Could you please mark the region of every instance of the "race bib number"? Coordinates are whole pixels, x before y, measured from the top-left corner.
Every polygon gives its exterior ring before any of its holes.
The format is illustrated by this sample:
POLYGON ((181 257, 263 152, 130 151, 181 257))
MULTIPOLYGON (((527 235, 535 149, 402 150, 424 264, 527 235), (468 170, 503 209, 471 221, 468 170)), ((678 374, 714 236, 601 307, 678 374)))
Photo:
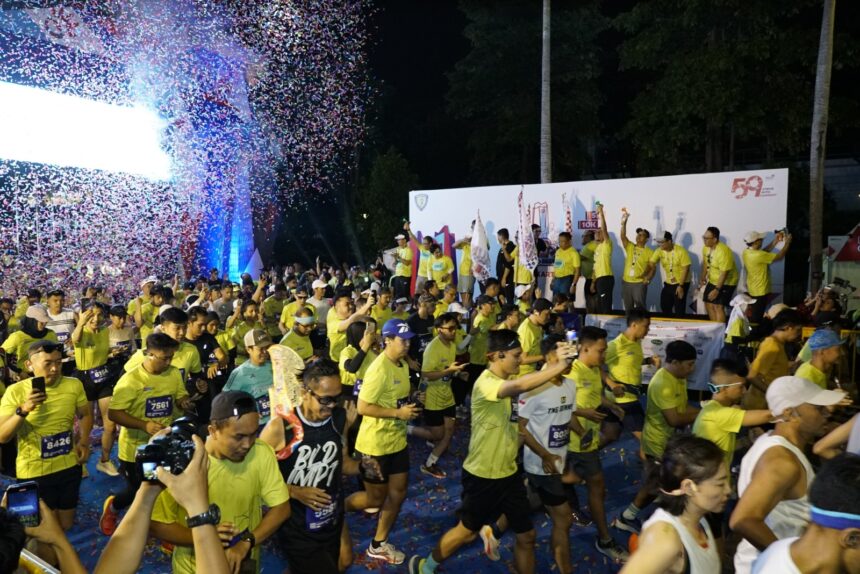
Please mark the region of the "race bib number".
POLYGON ((49 459, 69 454, 72 448, 72 434, 70 430, 56 434, 47 436, 41 438, 41 459, 49 459))
POLYGON ((317 531, 329 528, 334 525, 337 515, 337 511, 338 503, 335 501, 316 510, 306 507, 306 526, 309 531, 317 531))
POLYGON ((171 415, 173 411, 173 396, 162 396, 160 397, 151 397, 146 399, 145 410, 145 417, 154 419, 166 417, 171 415))
POLYGON ((551 425, 549 428, 548 444, 549 448, 559 448, 567 446, 569 439, 570 430, 567 424, 562 425, 551 425))
POLYGON ((361 387, 363 383, 363 379, 358 379, 355 381, 353 393, 355 397, 358 397, 361 387))
POLYGON ((90 370, 88 373, 92 383, 95 384, 100 384, 107 380, 109 373, 109 369, 105 366, 101 366, 90 370))
POLYGON ((270 399, 268 395, 264 395, 256 398, 256 402, 258 411, 261 417, 270 417, 270 399))

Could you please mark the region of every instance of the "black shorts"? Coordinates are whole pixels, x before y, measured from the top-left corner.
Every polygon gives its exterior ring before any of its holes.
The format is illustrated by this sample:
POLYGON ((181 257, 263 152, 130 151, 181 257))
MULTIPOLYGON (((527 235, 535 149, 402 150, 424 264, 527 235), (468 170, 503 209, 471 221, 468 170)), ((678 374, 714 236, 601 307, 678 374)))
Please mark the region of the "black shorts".
POLYGON ((433 427, 444 426, 444 418, 456 418, 456 406, 451 406, 440 410, 433 410, 425 409, 422 414, 425 426, 433 427))
POLYGON ((487 479, 475 476, 463 469, 462 474, 462 504, 458 512, 459 519, 469 531, 478 532, 484 524, 493 524, 503 513, 507 518, 511 529, 518 535, 534 529, 530 516, 531 512, 523 477, 519 472, 508 477, 497 479, 487 479))
POLYGON ((568 501, 561 478, 561 475, 540 475, 529 473, 525 473, 532 488, 538 495, 543 505, 551 507, 560 506, 568 501))
POLYGON ((598 450, 580 453, 576 452, 567 452, 566 463, 567 467, 572 469, 580 478, 588 479, 602 473, 602 467, 598 450))
POLYGON ((640 432, 643 430, 645 415, 639 400, 626 403, 617 403, 617 406, 621 407, 624 412, 624 419, 619 419, 611 410, 607 410, 607 415, 603 422, 611 424, 620 424, 623 430, 627 432, 640 432))
POLYGON ((719 289, 719 293, 714 301, 712 301, 708 298, 711 292, 717 289, 717 287, 711 283, 707 283, 703 295, 703 301, 706 303, 711 303, 717 305, 729 306, 730 303, 736 288, 736 285, 723 285, 723 287, 719 289))
POLYGON ((361 461, 359 467, 363 481, 373 484, 387 484, 391 475, 398 474, 408 473, 410 468, 409 460, 408 449, 404 449, 395 453, 377 456, 361 454, 361 461))
POLYGON ((79 499, 79 493, 82 477, 82 466, 75 464, 70 468, 39 477, 27 479, 20 479, 19 482, 31 480, 37 483, 39 488, 39 497, 53 510, 73 510, 77 507, 79 499))
POLYGON ((282 527, 277 538, 286 557, 289 565, 290 574, 340 574, 338 569, 340 550, 340 529, 330 541, 322 542, 312 542, 303 537, 298 540, 290 540, 287 533, 282 527))
POLYGON ((106 376, 101 377, 101 382, 95 383, 91 374, 92 371, 76 371, 75 376, 82 382, 85 392, 88 401, 92 402, 97 401, 102 398, 111 397, 116 383, 118 379, 110 369, 109 365, 103 367, 109 370, 106 376))

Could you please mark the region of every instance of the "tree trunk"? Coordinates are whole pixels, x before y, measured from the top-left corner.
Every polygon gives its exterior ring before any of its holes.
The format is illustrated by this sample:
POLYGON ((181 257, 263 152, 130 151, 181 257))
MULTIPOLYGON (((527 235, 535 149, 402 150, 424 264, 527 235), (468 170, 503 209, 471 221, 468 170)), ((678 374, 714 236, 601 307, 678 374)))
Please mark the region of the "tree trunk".
POLYGON ((551 121, 550 95, 551 91, 550 54, 550 38, 551 34, 550 13, 550 0, 543 0, 542 37, 541 96, 541 109, 540 150, 540 183, 550 183, 552 179, 551 134, 551 121))
POLYGON ((833 50, 833 43, 835 12, 835 0, 824 0, 818 56, 812 120, 810 157, 810 204, 809 208, 810 232, 811 289, 814 293, 819 289, 822 278, 823 252, 823 209, 824 169, 829 103, 829 97, 833 50))

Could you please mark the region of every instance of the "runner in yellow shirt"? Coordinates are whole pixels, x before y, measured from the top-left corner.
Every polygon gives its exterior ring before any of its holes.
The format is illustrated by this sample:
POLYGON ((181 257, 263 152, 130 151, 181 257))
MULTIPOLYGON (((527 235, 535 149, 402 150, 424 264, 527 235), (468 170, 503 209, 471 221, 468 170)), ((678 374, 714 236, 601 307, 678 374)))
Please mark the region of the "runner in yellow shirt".
POLYGON ((579 253, 572 246, 572 237, 570 233, 566 232, 560 232, 558 238, 559 246, 555 253, 553 279, 551 285, 551 290, 554 295, 563 294, 575 299, 576 287, 580 274, 581 262, 579 253))
POLYGON ((296 312, 295 319, 292 329, 281 339, 280 344, 293 349, 306 363, 310 363, 318 358, 310 336, 316 326, 316 318, 313 311, 305 307, 300 309, 296 312))
POLYGON ((89 438, 92 427, 92 415, 80 380, 62 375, 63 344, 54 341, 40 340, 30 344, 27 362, 34 375, 10 386, 0 400, 0 443, 7 443, 17 436, 18 451, 16 462, 16 472, 18 480, 33 480, 39 485, 39 496, 55 514, 62 528, 67 531, 72 525, 79 497, 82 469, 90 454, 89 438), (79 422, 80 438, 75 440, 74 424, 76 416, 79 422), (36 378, 43 379, 44 392, 33 386, 36 378))
POLYGON ((375 304, 375 295, 371 295, 360 309, 356 309, 351 293, 347 290, 340 290, 335 293, 332 309, 328 312, 327 323, 327 335, 329 342, 329 348, 330 358, 335 361, 339 361, 341 352, 346 345, 346 331, 350 324, 368 315, 375 304))
POLYGON ((457 294, 457 288, 452 284, 448 284, 443 293, 442 298, 437 301, 433 314, 434 318, 436 318, 443 314, 448 312, 448 309, 451 304, 456 302, 457 294))
POLYGON ((769 271, 770 265, 783 259, 786 255, 792 240, 792 236, 784 231, 778 232, 771 243, 763 248, 764 233, 753 231, 744 235, 744 241, 747 247, 742 254, 742 259, 746 274, 747 293, 756 300, 748 309, 750 322, 754 326, 760 323, 769 304, 771 291, 771 279, 769 271), (783 244, 779 251, 775 253, 771 250, 779 243, 783 244))
POLYGON ((624 412, 624 416, 620 419, 611 413, 604 419, 602 428, 604 444, 608 444, 618 439, 622 430, 629 432, 639 441, 641 437, 645 414, 640 403, 640 398, 643 394, 641 385, 643 364, 659 368, 662 363, 658 355, 644 359, 641 341, 648 335, 650 327, 650 317, 646 310, 634 309, 627 312, 626 319, 627 328, 608 344, 605 362, 608 377, 604 380, 612 393, 614 400, 624 412))
POLYGON ((463 492, 458 524, 443 535, 432 552, 425 557, 413 555, 409 563, 409 574, 435 573, 438 564, 453 555, 460 547, 473 541, 480 534, 487 541, 489 526, 504 513, 511 528, 517 536, 514 555, 515 567, 518 572, 532 572, 534 562, 534 529, 531 518, 531 511, 522 475, 518 470, 516 460, 519 445, 518 424, 512 417, 511 397, 531 391, 567 370, 574 353, 572 348, 565 346, 557 350, 559 361, 543 370, 511 380, 519 371, 522 352, 517 334, 510 330, 496 330, 491 333, 488 342, 489 366, 474 385, 472 405, 472 429, 468 454, 463 464, 462 478, 463 492))
MULTIPOLYGON (((271 446, 257 438, 259 419, 254 398, 244 391, 224 391, 213 399, 209 434, 204 445, 209 459, 208 473, 209 503, 218 506, 221 522, 218 526, 221 536, 235 542, 225 546, 224 551, 232 572, 259 572, 261 546, 290 516, 290 495, 279 469, 275 453, 271 446)), ((158 498, 152 513, 151 531, 154 536, 175 546, 172 556, 172 571, 176 574, 195 574, 204 570, 198 568, 191 542, 192 538, 187 514, 168 491, 163 491, 158 498)))
POLYGON ((377 325, 384 325, 389 319, 393 318, 393 310, 391 309, 392 293, 390 289, 383 287, 378 291, 378 300, 371 310, 371 317, 375 320, 377 325))
POLYGON ((830 383, 834 368, 838 365, 843 355, 843 342, 834 330, 824 328, 816 330, 809 339, 809 347, 812 352, 811 360, 800 365, 793 375, 809 380, 823 389, 828 389, 836 386, 830 383))
POLYGON ((540 343, 543 337, 544 329, 549 323, 551 316, 552 305, 549 300, 541 298, 535 301, 528 316, 520 325, 517 331, 519 337, 520 345, 523 350, 519 376, 523 376, 536 370, 538 362, 542 362, 544 358, 540 351, 540 343))
POLYGON ((287 290, 286 285, 280 282, 276 282, 274 286, 274 293, 263 301, 261 308, 262 319, 268 333, 274 340, 281 337, 282 335, 279 325, 287 297, 287 290))
POLYGON ((362 456, 360 468, 366 490, 354 493, 344 502, 349 512, 373 507, 381 508, 375 534, 367 551, 368 557, 383 560, 391 564, 401 564, 406 556, 387 541, 388 535, 396 519, 407 491, 409 466, 406 422, 420 415, 421 408, 409 398, 410 390, 409 369, 406 361, 413 333, 406 322, 391 319, 382 328, 384 349, 367 370, 357 400, 358 412, 362 417, 355 448, 362 456))
MULTIPOLYGON (((471 243, 472 238, 471 235, 457 241, 454 245, 454 249, 462 251, 458 272, 458 278, 457 285, 461 300, 464 307, 471 309, 473 301, 472 297, 474 292, 475 280, 472 270, 471 243)), ((475 220, 473 220, 470 229, 474 231, 475 220)))
POLYGON ((595 240, 595 230, 585 230, 582 235, 582 246, 579 252, 581 264, 581 276, 585 279, 584 284, 585 306, 587 313, 596 313, 596 297, 595 292, 592 288, 594 273, 594 257, 596 248, 599 244, 595 240))
POLYGON ((459 316, 455 313, 443 313, 436 318, 434 324, 437 335, 426 347, 422 357, 421 376, 421 385, 426 388, 423 416, 425 427, 411 427, 410 433, 435 444, 426 461, 420 468, 421 472, 435 478, 441 479, 447 476, 444 470, 436 464, 438 460, 446 451, 453 436, 456 416, 454 395, 452 389, 452 378, 469 375, 464 371, 466 364, 456 362, 457 346, 455 341, 459 327, 459 316))
POLYGON ((608 232, 603 205, 599 203, 596 207, 601 227, 597 230, 596 239, 597 244, 594 249, 594 259, 592 283, 590 287, 591 293, 596 296, 596 313, 610 313, 612 309, 615 279, 613 273, 611 260, 613 247, 612 240, 608 232))
POLYGON ((438 244, 434 244, 431 248, 431 257, 428 264, 430 269, 431 278, 435 280, 440 290, 444 290, 447 285, 452 282, 452 275, 455 271, 455 267, 451 258, 444 254, 442 247, 438 244))
POLYGON ((565 376, 576 383, 576 415, 583 434, 571 433, 565 473, 567 480, 584 480, 588 490, 589 507, 597 532, 596 549, 614 561, 625 561, 628 553, 609 534, 605 510, 605 480, 599 453, 601 447, 600 432, 601 422, 609 412, 621 419, 624 414, 620 407, 608 400, 603 391, 601 368, 604 363, 607 347, 607 334, 605 330, 587 325, 579 333, 579 356, 565 376))
POLYGON ((422 292, 424 288, 424 284, 428 279, 432 279, 430 262, 431 258, 431 249, 435 243, 432 236, 426 234, 420 242, 410 228, 410 222, 405 222, 403 227, 410 237, 411 244, 418 251, 419 259, 416 278, 415 282, 414 293, 418 294, 422 292))
POLYGON ((622 211, 621 228, 621 240, 625 255, 625 261, 622 279, 622 300, 626 311, 636 308, 647 309, 647 288, 650 282, 650 277, 648 273, 648 267, 653 251, 646 246, 650 238, 650 232, 643 228, 637 228, 635 242, 631 242, 627 237, 627 224, 629 217, 629 213, 625 207, 622 211))
POLYGON ((103 534, 110 536, 115 531, 119 518, 119 512, 131 503, 142 480, 135 462, 135 455, 138 447, 148 442, 151 436, 170 425, 183 411, 192 408, 193 404, 188 395, 180 373, 172 364, 180 343, 165 333, 154 333, 148 337, 146 354, 141 363, 122 376, 115 387, 108 413, 114 423, 121 425, 118 452, 121 471, 126 480, 125 490, 116 495, 111 495, 105 500, 99 526, 103 534))
POLYGON ((281 333, 287 334, 292 327, 297 311, 302 308, 307 308, 316 314, 316 309, 312 304, 308 303, 308 294, 307 289, 303 287, 298 287, 295 292, 295 300, 284 305, 281 312, 278 327, 281 333))
MULTIPOLYGON (((206 393, 208 388, 206 381, 198 378, 202 370, 202 365, 199 353, 194 345, 184 340, 188 325, 188 316, 186 312, 175 307, 171 307, 163 312, 160 317, 161 322, 160 326, 162 334, 166 334, 178 343, 179 347, 172 355, 172 360, 171 364, 179 370, 182 380, 189 385, 196 385, 199 393, 206 393)), ((146 357, 146 351, 139 350, 124 364, 124 371, 129 372, 144 362, 146 357)))
POLYGON ((133 317, 141 338, 142 344, 142 348, 145 348, 145 342, 149 334, 153 331, 155 322, 159 315, 161 306, 166 303, 165 292, 163 287, 153 287, 150 291, 150 300, 145 302, 142 296, 137 298, 133 313, 133 317))
POLYGON ((709 389, 713 394, 711 400, 704 402, 693 424, 692 431, 694 435, 710 440, 724 452, 727 470, 731 468, 735 450, 736 436, 742 427, 760 426, 772 421, 773 417, 768 409, 752 410, 744 410, 739 407, 747 386, 747 380, 741 375, 737 362, 730 360, 718 359, 713 362, 710 373, 709 389))
POLYGON ((732 251, 725 243, 719 241, 721 232, 715 227, 708 227, 703 236, 704 243, 702 261, 702 272, 699 280, 700 288, 704 288, 703 297, 709 318, 714 321, 726 323, 725 307, 729 305, 739 281, 739 276, 732 251))
POLYGON ((345 400, 355 404, 368 369, 381 351, 380 342, 376 325, 371 321, 359 321, 351 324, 347 330, 347 346, 342 350, 339 363, 341 382, 344 387, 345 400))
POLYGON ((102 415, 103 427, 101 443, 101 457, 96 466, 97 470, 111 476, 119 476, 119 472, 109 458, 114 442, 116 427, 107 414, 116 380, 115 371, 108 364, 110 353, 110 333, 108 327, 104 322, 104 312, 102 306, 94 305, 83 310, 78 323, 71 336, 74 347, 78 379, 82 381, 91 409, 93 403, 97 403, 98 408, 102 415))
POLYGON ((773 332, 761 342, 749 370, 747 378, 751 385, 743 400, 744 408, 749 410, 767 408, 765 397, 768 388, 772 381, 781 376, 786 376, 790 374, 790 362, 785 348, 785 344, 799 341, 802 335, 802 319, 798 312, 792 309, 784 309, 773 318, 773 332))
POLYGON ((399 234, 394 238, 399 243, 394 255, 396 263, 394 275, 392 282, 393 296, 396 300, 402 297, 409 297, 411 285, 413 253, 408 243, 407 236, 403 234, 399 234))
POLYGON ((655 461, 660 458, 670 437, 677 430, 693 423, 700 409, 688 405, 686 378, 694 372, 697 354, 695 347, 683 340, 674 340, 666 346, 666 354, 663 366, 655 374, 648 385, 646 413, 641 442, 645 456, 644 473, 644 480, 633 502, 613 521, 612 526, 621 530, 638 533, 641 529, 638 518, 639 513, 654 500, 652 478, 655 474, 655 461))
MULTIPOLYGON (((265 330, 261 317, 259 304, 255 301, 251 299, 245 299, 236 307, 234 313, 226 320, 226 329, 230 334, 236 347, 236 353, 235 364, 238 366, 246 362, 249 356, 244 343, 245 334, 255 329, 265 330)), ((284 314, 286 314, 289 306, 284 307, 284 314)))
POLYGON ((28 377, 27 365, 28 349, 34 343, 41 340, 57 342, 57 336, 55 332, 46 328, 49 319, 46 309, 40 305, 32 305, 26 309, 25 314, 20 321, 21 329, 10 334, 4 342, 0 345, 5 353, 9 375, 13 381, 28 377))
POLYGON ((680 245, 674 243, 672 234, 666 230, 661 238, 656 240, 659 246, 653 253, 650 259, 647 275, 649 282, 656 273, 656 265, 658 260, 662 269, 663 285, 660 296, 661 310, 664 315, 670 315, 683 316, 687 314, 686 301, 691 279, 691 260, 686 249, 680 245))

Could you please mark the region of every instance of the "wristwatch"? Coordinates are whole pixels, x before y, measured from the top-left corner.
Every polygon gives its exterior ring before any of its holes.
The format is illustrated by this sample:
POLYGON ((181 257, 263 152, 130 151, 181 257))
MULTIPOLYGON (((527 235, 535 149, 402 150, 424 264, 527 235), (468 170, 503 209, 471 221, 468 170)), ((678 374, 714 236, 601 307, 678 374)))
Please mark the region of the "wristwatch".
POLYGON ((16 415, 22 418, 26 418, 28 416, 29 412, 24 411, 21 407, 22 406, 18 406, 15 411, 16 415))
POLYGON ((187 528, 193 528, 202 525, 210 524, 213 525, 217 525, 220 521, 221 516, 220 509, 216 504, 211 504, 207 511, 192 517, 187 518, 186 522, 187 528))
POLYGON ((248 541, 250 545, 250 549, 254 548, 256 544, 256 540, 254 535, 248 528, 239 534, 239 541, 248 541))

